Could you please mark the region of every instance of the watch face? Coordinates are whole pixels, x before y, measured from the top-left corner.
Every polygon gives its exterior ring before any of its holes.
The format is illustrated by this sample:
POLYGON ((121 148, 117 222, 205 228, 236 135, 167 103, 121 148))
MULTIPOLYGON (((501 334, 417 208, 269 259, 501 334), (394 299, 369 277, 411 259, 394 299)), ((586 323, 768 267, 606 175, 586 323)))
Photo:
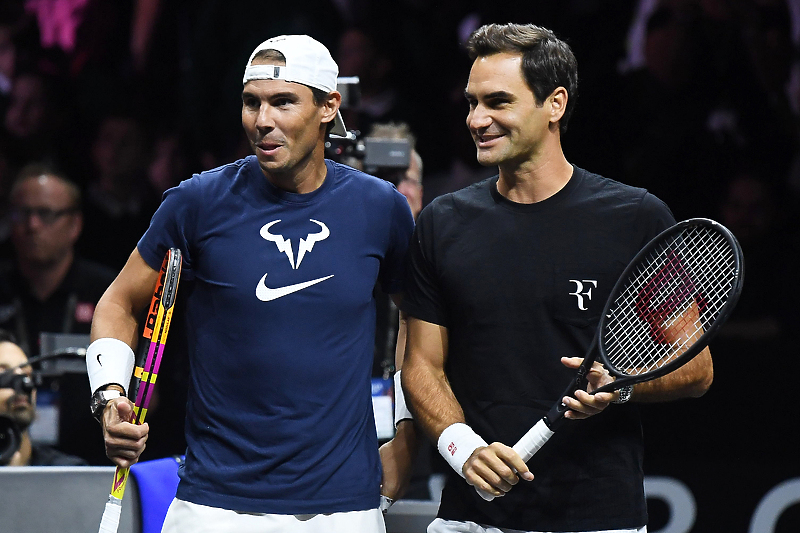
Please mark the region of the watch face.
POLYGON ((99 419, 108 401, 115 398, 122 397, 118 390, 108 390, 106 391, 98 391, 93 395, 90 407, 93 416, 99 419))

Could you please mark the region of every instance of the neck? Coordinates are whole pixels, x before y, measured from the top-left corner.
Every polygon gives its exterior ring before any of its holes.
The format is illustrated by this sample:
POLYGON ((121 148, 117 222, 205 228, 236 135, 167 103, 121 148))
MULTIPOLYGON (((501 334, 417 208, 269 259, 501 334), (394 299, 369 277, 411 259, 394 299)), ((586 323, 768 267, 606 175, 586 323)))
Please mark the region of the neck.
POLYGON ((22 259, 18 259, 18 267, 22 277, 28 281, 32 293, 38 300, 43 301, 50 297, 58 288, 61 284, 66 276, 74 260, 74 252, 70 250, 55 261, 51 262, 38 262, 22 259))
POLYGON ((526 204, 537 203, 550 197, 562 189, 571 178, 573 170, 572 166, 566 159, 562 151, 558 150, 550 156, 526 160, 521 164, 500 164, 499 169, 499 178, 497 184, 498 192, 513 202, 526 204))

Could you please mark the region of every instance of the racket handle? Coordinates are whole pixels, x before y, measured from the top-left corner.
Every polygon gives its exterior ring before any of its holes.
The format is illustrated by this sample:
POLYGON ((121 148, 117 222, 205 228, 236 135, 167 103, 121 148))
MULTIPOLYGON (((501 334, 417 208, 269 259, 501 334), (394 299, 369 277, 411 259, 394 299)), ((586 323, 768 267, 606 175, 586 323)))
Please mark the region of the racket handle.
MULTIPOLYGON (((529 430, 512 448, 522 459, 525 463, 532 458, 550 438, 555 433, 547 425, 543 418, 529 430)), ((492 501, 495 496, 476 487, 475 489, 482 498, 487 501, 492 501)))
POLYGON ((117 533, 120 521, 122 506, 122 501, 114 496, 109 496, 101 520, 99 528, 99 533, 117 533))
POLYGON ((544 419, 542 419, 529 430, 512 448, 525 462, 529 461, 550 438, 555 432, 549 428, 544 419))

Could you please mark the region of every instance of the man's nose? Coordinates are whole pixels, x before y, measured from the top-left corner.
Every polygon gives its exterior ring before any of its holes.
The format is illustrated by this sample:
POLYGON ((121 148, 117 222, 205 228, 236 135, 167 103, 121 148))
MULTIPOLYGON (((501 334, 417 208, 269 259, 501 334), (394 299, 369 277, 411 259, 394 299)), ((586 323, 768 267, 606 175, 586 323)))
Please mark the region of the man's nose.
POLYGON ((478 105, 469 112, 466 123, 469 129, 473 131, 488 127, 491 123, 491 118, 484 107, 480 105, 478 105))
POLYGON ((275 111, 273 107, 269 105, 262 105, 259 109, 259 111, 256 117, 256 121, 255 126, 260 130, 269 130, 275 127, 274 115, 275 111))

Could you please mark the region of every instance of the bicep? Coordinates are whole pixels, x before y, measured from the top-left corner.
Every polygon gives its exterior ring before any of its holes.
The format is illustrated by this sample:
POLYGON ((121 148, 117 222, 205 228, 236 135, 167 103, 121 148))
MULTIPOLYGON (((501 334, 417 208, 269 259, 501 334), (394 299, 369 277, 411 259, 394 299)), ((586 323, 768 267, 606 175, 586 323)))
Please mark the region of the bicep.
POLYGON ((443 374, 447 351, 448 339, 447 327, 442 326, 409 316, 406 320, 406 338, 405 364, 414 369, 423 367, 443 374))
POLYGON ((136 328, 137 317, 149 302, 160 273, 147 264, 137 250, 135 249, 121 271, 105 292, 98 303, 92 325, 91 335, 92 340, 105 337, 113 337, 128 342, 131 346, 135 346, 136 328))

